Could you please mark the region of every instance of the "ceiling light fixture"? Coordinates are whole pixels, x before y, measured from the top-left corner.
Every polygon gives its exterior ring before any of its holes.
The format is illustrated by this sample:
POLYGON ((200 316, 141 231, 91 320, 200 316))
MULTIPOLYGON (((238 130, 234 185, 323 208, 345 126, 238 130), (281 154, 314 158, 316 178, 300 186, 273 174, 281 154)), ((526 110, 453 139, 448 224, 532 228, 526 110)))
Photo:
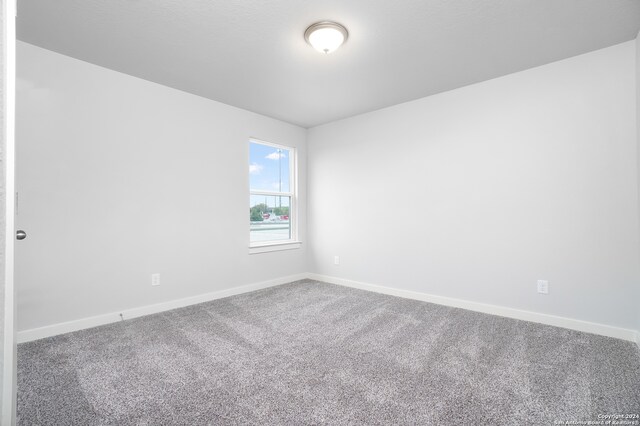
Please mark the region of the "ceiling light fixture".
POLYGON ((313 47, 317 50, 323 53, 328 54, 334 51, 342 45, 348 39, 348 32, 346 28, 338 23, 327 21, 315 23, 307 28, 304 34, 305 40, 313 47))

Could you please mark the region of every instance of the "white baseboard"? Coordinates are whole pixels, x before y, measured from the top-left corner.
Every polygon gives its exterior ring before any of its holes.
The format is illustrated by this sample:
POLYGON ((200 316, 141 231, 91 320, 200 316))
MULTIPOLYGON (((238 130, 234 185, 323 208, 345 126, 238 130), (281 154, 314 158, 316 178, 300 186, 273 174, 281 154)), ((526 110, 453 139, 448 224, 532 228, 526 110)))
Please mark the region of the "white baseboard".
POLYGON ((398 289, 329 276, 312 273, 307 278, 319 281, 390 295, 405 298, 417 300, 479 312, 505 317, 533 322, 616 338, 634 342, 640 347, 640 333, 631 329, 627 329, 590 322, 511 308, 459 299, 433 295, 419 292, 398 289))
POLYGON ((274 279, 213 292, 151 305, 109 313, 51 325, 43 327, 21 331, 17 333, 17 343, 22 343, 66 333, 121 321, 120 313, 124 319, 130 319, 183 307, 253 291, 308 278, 308 274, 304 273, 274 279))
POLYGON ((384 294, 470 310, 495 315, 549 325, 631 341, 636 343, 640 350, 640 332, 633 330, 568 318, 505 307, 405 290, 366 283, 313 273, 302 273, 195 296, 86 318, 18 332, 17 337, 18 343, 22 343, 116 322, 121 320, 120 313, 126 319, 130 319, 222 298, 309 278, 315 280, 384 294))

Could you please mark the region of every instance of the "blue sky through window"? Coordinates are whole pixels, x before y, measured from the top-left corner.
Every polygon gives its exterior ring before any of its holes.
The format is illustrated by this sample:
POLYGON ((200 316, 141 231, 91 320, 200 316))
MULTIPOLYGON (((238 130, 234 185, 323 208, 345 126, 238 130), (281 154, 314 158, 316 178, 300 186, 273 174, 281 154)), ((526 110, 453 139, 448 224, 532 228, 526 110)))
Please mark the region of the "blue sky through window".
POLYGON ((291 151, 286 149, 279 149, 274 147, 253 142, 250 142, 249 164, 250 184, 251 190, 286 192, 290 191, 290 169, 289 164, 291 151))

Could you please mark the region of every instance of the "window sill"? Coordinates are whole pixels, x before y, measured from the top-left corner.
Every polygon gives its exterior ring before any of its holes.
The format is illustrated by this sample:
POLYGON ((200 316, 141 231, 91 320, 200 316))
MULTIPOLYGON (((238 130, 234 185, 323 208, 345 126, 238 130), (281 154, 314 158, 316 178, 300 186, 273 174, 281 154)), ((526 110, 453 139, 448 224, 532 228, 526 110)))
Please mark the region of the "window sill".
POLYGON ((297 249, 301 247, 302 243, 299 241, 289 241, 281 243, 273 243, 261 245, 249 246, 249 254, 254 254, 270 252, 297 249))

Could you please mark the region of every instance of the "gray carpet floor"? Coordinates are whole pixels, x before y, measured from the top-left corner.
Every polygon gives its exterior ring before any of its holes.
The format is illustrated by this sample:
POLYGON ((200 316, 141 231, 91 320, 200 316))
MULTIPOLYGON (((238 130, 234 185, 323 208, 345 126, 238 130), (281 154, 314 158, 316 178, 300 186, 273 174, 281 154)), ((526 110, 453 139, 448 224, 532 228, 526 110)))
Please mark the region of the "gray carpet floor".
POLYGON ((18 348, 18 425, 189 425, 368 424, 375 425, 552 425, 556 421, 598 420, 599 415, 640 413, 640 352, 631 342, 306 280, 144 317, 22 344, 18 348))

